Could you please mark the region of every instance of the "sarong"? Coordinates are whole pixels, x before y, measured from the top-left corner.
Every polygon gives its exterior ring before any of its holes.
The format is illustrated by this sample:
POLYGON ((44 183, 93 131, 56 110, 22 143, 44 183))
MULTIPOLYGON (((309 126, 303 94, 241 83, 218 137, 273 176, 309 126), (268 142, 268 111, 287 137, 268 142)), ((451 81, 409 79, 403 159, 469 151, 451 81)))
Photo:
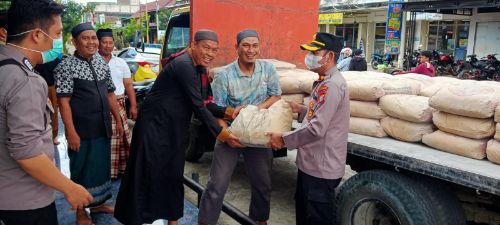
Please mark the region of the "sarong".
POLYGON ((93 197, 93 201, 87 206, 90 208, 99 206, 105 203, 105 201, 112 197, 111 191, 110 160, 111 156, 110 139, 103 137, 101 138, 85 139, 81 139, 80 148, 78 152, 69 149, 68 153, 70 160, 70 164, 71 180, 85 187, 93 197))
POLYGON ((113 115, 111 115, 112 121, 112 126, 113 134, 111 140, 111 178, 115 179, 119 177, 117 176, 124 173, 129 156, 131 139, 131 133, 127 121, 127 116, 125 108, 125 102, 124 98, 120 98, 117 102, 122 125, 123 125, 124 132, 122 136, 117 135, 116 130, 116 120, 113 115))

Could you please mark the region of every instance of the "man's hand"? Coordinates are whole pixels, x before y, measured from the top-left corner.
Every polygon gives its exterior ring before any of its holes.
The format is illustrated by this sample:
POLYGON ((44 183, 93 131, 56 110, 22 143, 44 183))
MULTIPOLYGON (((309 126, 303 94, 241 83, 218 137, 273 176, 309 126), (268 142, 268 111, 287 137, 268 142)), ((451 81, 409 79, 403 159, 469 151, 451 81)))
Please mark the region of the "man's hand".
POLYGON ((68 146, 69 144, 69 149, 73 150, 74 151, 78 152, 80 147, 80 138, 78 134, 77 133, 69 132, 67 136, 68 146))
POLYGON ((85 207, 86 206, 90 204, 93 199, 93 198, 89 192, 82 186, 78 184, 74 183, 73 183, 71 187, 67 189, 64 193, 66 199, 70 205, 73 210, 80 209, 84 209, 85 207))
POLYGON ((269 137, 269 141, 267 145, 268 147, 274 149, 272 150, 277 150, 281 149, 286 146, 285 145, 282 135, 282 133, 270 132, 266 134, 269 137))
POLYGON ((232 118, 233 120, 238 116, 240 111, 242 111, 240 110, 244 108, 248 105, 244 105, 236 107, 233 113, 232 118))
POLYGON ((289 101, 286 101, 291 107, 293 113, 300 113, 303 106, 302 106, 297 103, 289 101))
POLYGON ((240 143, 239 138, 232 134, 230 134, 230 135, 226 140, 225 142, 231 147, 234 148, 245 148, 245 146, 240 143))
POLYGON ((129 110, 129 112, 131 119, 135 121, 137 119, 137 115, 138 111, 137 112, 137 107, 133 106, 131 106, 129 110))
MULTIPOLYGON (((117 122, 116 125, 116 136, 117 134, 120 138, 124 133, 124 131, 123 124, 121 122, 117 122)), ((126 122, 128 121, 124 121, 122 122, 126 122)))

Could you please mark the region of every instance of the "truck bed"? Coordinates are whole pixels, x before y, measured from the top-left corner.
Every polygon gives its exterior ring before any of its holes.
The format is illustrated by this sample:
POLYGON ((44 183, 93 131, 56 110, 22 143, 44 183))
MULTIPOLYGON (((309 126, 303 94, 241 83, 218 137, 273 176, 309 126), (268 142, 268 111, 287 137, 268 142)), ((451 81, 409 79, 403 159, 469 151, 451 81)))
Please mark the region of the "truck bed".
POLYGON ((354 155, 390 165, 395 167, 404 169, 437 178, 478 190, 500 196, 500 166, 489 161, 472 159, 434 149, 421 144, 408 143, 390 138, 378 138, 349 133, 348 144, 348 153, 354 155))

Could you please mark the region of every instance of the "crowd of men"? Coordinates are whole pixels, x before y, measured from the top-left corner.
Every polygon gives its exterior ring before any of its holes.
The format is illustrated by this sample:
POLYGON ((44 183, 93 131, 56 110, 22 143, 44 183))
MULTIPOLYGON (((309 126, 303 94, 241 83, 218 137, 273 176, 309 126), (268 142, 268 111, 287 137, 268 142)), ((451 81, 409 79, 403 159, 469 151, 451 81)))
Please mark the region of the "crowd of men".
POLYGON ((200 224, 217 224, 224 197, 239 157, 243 155, 246 169, 251 185, 250 217, 260 224, 266 224, 270 216, 272 151, 281 148, 297 149, 297 165, 296 214, 297 224, 315 225, 334 224, 335 190, 344 174, 349 122, 349 94, 346 83, 336 66, 342 47, 342 38, 326 33, 316 33, 310 43, 299 46, 306 51, 305 65, 319 76, 313 87, 311 103, 306 107, 290 102, 293 112, 298 114, 303 126, 291 132, 268 134, 270 140, 266 148, 244 147, 228 128, 241 109, 250 103, 264 109, 281 99, 281 88, 275 67, 270 63, 259 59, 261 47, 259 33, 252 29, 246 29, 236 34, 234 47, 239 58, 216 74, 211 84, 206 70, 217 56, 219 48, 218 33, 208 30, 198 30, 186 50, 169 58, 142 106, 137 110, 130 71, 125 62, 112 54, 114 47, 112 30, 106 29, 95 31, 91 23, 83 23, 71 28, 72 43, 77 50, 69 56, 62 57, 62 27, 61 16, 64 6, 51 0, 13 0, 7 15, 6 44, 0 47, 0 220, 6 225, 57 224, 54 189, 62 192, 76 214, 77 225, 89 225, 94 223, 87 211, 113 214, 116 219, 124 224, 137 225, 164 219, 175 225, 183 215, 184 193, 183 185, 185 137, 193 113, 204 123, 217 140, 207 188, 202 195, 198 220, 200 224), (58 104, 68 144, 71 178, 66 178, 54 164, 55 147, 58 143, 56 127, 57 115, 53 109, 58 104), (120 177, 121 183, 115 207, 105 203, 112 197, 111 180, 120 177), (131 103, 129 114, 136 122, 133 132, 128 129, 124 100, 126 94, 131 103))

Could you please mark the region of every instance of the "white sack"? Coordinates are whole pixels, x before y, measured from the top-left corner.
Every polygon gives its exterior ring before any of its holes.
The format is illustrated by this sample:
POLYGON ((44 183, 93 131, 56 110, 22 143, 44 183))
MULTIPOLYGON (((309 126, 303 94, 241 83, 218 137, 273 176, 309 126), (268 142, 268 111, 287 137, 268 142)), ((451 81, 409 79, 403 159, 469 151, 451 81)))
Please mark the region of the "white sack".
POLYGON ((488 85, 471 84, 466 82, 465 85, 444 87, 431 97, 429 102, 432 107, 438 110, 458 115, 477 118, 488 118, 493 116, 496 107, 500 101, 500 93, 499 89, 488 85))
POLYGON ((415 123, 390 117, 386 117, 380 121, 381 125, 386 133, 390 136, 396 139, 408 142, 421 142, 423 135, 432 133, 435 129, 433 123, 415 123))
POLYGON ((366 102, 362 101, 350 100, 350 116, 352 117, 356 117, 374 119, 381 119, 388 116, 387 115, 387 114, 381 109, 377 103, 378 102, 366 102))
POLYGON ((487 145, 486 153, 488 160, 495 163, 500 164, 500 142, 496 140, 490 140, 487 145))
POLYGON ((493 119, 481 119, 461 116, 447 113, 443 112, 435 112, 433 115, 433 123, 441 130, 453 134, 474 139, 478 139, 489 138, 493 136, 495 132, 495 124, 493 119))
POLYGON ((430 134, 424 135, 422 141, 425 144, 436 149, 455 154, 471 158, 478 159, 484 159, 486 156, 486 146, 489 139, 482 139, 480 140, 463 137, 456 135, 450 134, 439 130, 430 134))
POLYGON ((291 130, 292 122, 292 111, 290 105, 282 100, 275 102, 269 109, 258 109, 258 106, 250 105, 242 109, 229 128, 232 133, 240 139, 240 142, 246 146, 253 147, 265 147, 269 140, 269 139, 265 134, 268 132, 286 132, 291 130))
POLYGON ((419 123, 427 123, 432 121, 432 113, 436 110, 429 106, 429 97, 410 95, 387 95, 380 98, 379 107, 387 114, 393 117, 412 122, 419 123))
POLYGON ((349 132, 368 136, 377 137, 383 137, 387 136, 382 127, 379 120, 373 119, 350 117, 350 125, 349 132))

